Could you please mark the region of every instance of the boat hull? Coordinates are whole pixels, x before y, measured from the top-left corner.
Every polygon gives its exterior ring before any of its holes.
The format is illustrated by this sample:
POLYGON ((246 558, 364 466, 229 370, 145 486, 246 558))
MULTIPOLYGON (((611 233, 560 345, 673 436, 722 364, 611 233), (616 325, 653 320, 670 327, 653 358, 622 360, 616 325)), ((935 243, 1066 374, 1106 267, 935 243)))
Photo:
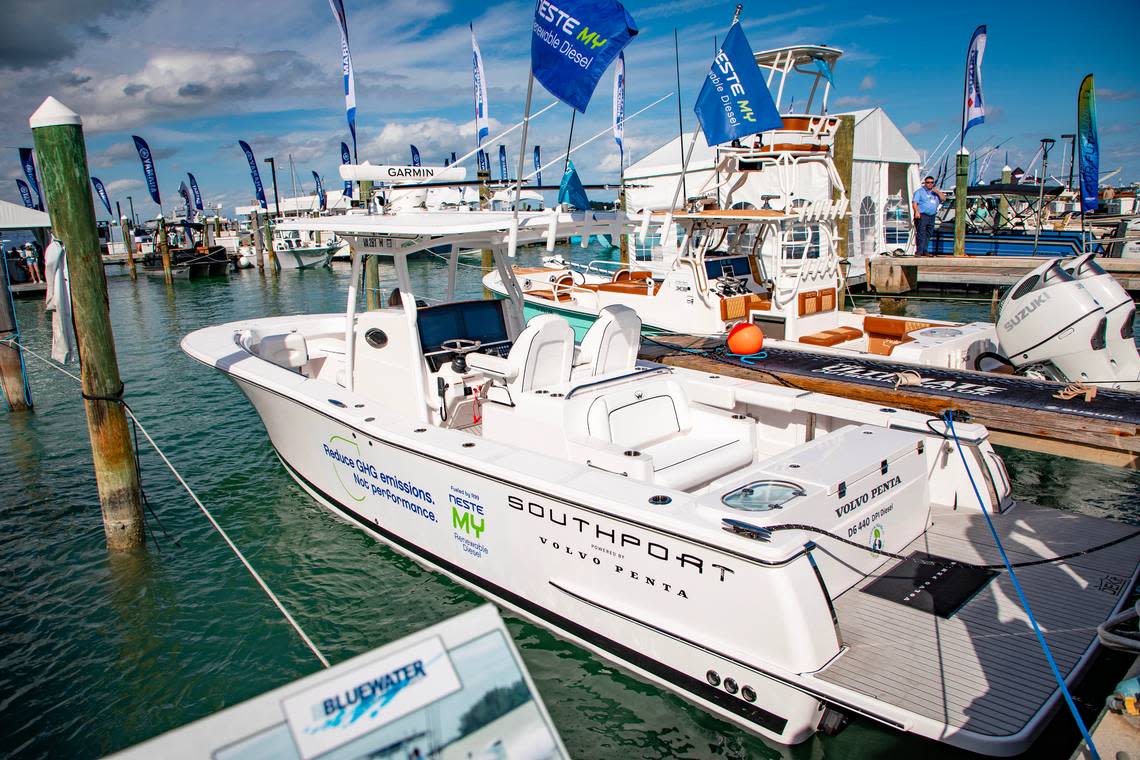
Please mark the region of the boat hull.
MULTIPOLYGON (((368 435, 308 405, 239 378, 233 378, 260 414, 283 466, 302 488, 333 513, 425 566, 673 692, 721 718, 781 744, 796 744, 812 735, 823 713, 820 699, 789 683, 795 674, 763 669, 708 643, 697 644, 701 631, 677 629, 677 619, 654 615, 655 605, 688 607, 694 624, 731 613, 722 584, 743 581, 750 571, 737 556, 720 555, 714 546, 684 544, 676 536, 501 478, 368 435), (753 703, 709 683, 709 672, 755 690, 753 703), (518 572, 518 558, 526 556, 526 572, 518 572), (650 550, 635 557, 634 545, 650 550), (630 598, 644 599, 640 606, 630 605, 630 598), (615 593, 613 585, 631 585, 615 593)), ((417 429, 409 419, 408 436, 417 429)))
POLYGON ((279 251, 275 251, 275 259, 277 271, 311 269, 330 266, 333 255, 339 247, 329 247, 315 249, 306 249, 279 251))

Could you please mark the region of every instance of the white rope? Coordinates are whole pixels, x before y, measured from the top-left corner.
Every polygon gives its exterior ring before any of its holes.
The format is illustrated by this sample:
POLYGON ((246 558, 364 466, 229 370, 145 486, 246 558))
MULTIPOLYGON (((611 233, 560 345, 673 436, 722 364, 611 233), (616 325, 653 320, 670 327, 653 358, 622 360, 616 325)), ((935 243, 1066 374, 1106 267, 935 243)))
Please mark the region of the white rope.
MULTIPOLYGON (((330 667, 330 663, 285 607, 202 502, 152 437, 130 407, 123 402, 123 408, 178 481, 254 579, 325 668, 330 667)), ((40 355, 17 342, 13 338, 1 342, 16 346, 51 367, 81 383, 82 379, 49 359, 40 355)))

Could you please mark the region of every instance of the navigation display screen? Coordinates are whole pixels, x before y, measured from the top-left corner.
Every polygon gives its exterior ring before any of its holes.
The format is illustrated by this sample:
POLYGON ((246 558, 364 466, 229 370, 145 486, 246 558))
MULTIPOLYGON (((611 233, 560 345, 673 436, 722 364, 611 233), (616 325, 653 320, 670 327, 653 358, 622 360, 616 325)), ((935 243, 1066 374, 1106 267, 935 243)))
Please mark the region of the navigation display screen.
POLYGON ((485 344, 509 340, 502 308, 502 302, 497 299, 452 303, 418 309, 417 320, 421 343, 424 353, 440 351, 442 342, 452 339, 459 338, 479 341, 485 344))

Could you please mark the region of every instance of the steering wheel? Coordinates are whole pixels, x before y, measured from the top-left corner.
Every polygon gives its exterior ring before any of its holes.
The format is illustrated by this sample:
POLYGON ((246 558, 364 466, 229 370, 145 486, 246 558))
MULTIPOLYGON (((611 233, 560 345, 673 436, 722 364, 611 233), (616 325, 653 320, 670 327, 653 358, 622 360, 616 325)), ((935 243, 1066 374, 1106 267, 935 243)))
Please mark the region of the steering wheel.
POLYGON ((464 354, 479 350, 482 346, 481 341, 468 339, 456 338, 443 341, 440 345, 440 349, 460 354, 464 354))

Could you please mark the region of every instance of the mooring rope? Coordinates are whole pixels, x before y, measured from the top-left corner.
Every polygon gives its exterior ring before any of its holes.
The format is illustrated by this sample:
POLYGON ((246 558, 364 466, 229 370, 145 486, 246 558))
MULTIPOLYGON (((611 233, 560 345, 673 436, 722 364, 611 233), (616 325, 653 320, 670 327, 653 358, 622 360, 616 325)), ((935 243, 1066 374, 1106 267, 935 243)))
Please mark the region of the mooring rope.
MULTIPOLYGON (((178 470, 159 446, 128 404, 120 397, 116 401, 121 404, 133 422, 187 493, 206 517, 217 532, 306 645, 326 669, 330 667, 330 663, 233 541, 186 481, 178 470)), ((7 339, 2 342, 14 345, 48 366, 81 383, 81 378, 65 369, 52 360, 37 353, 12 339, 7 339)))

